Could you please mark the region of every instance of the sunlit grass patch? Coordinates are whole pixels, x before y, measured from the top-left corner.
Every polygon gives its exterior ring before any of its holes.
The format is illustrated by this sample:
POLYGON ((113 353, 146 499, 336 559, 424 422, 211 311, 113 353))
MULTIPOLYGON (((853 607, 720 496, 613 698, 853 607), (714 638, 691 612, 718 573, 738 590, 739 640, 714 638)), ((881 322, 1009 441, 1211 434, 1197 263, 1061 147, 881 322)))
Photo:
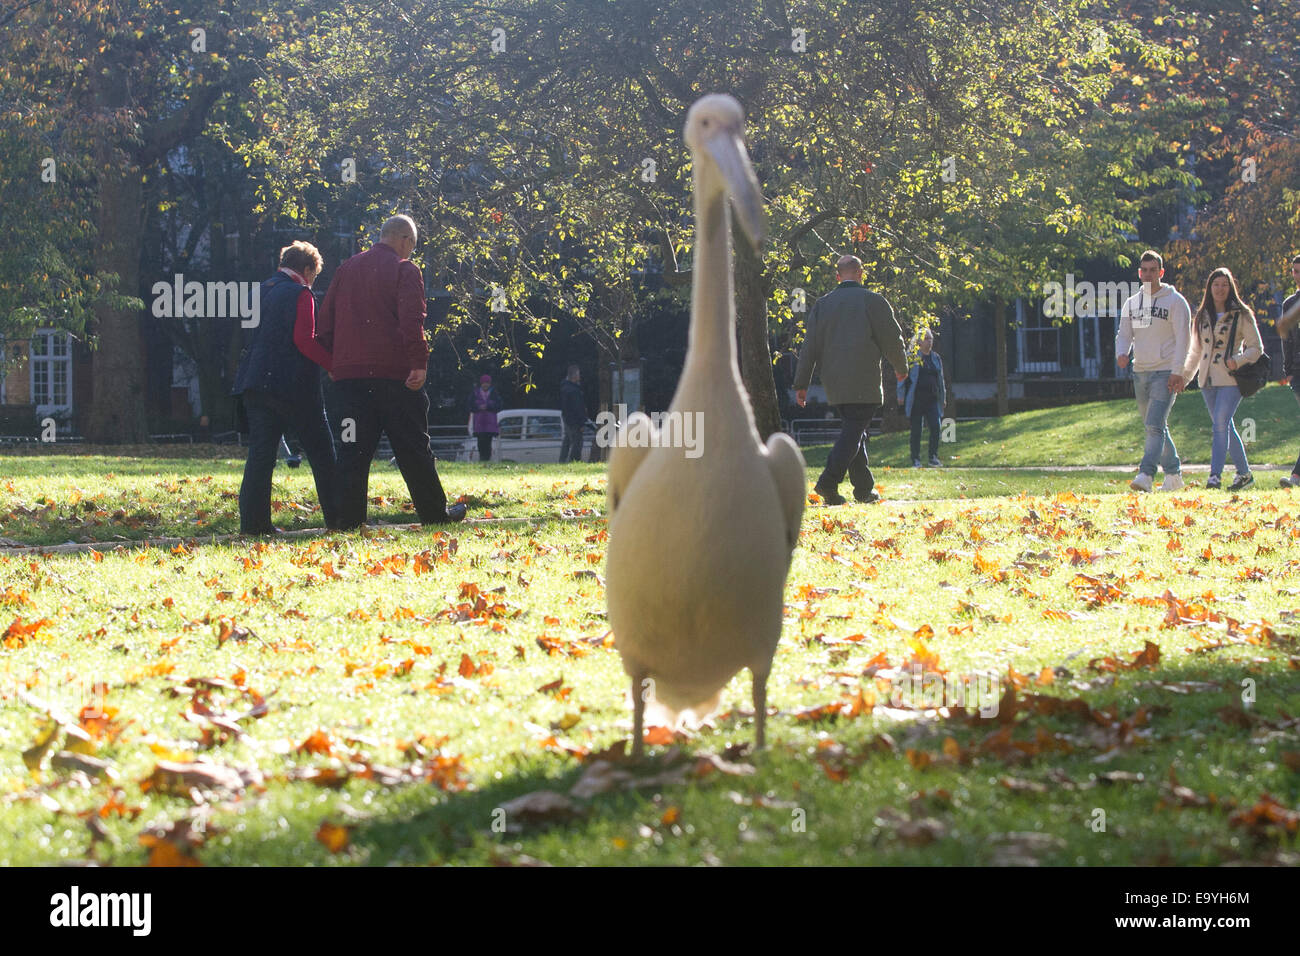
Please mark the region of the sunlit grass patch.
MULTIPOLYGON (((472 526, 45 557, 0 556, 0 821, 0 862, 43 863, 85 856, 127 864, 178 857, 207 863, 484 862, 521 855, 554 862, 1203 863, 1294 854, 1295 836, 1247 814, 1268 793, 1290 812, 1297 806, 1295 701, 1300 698, 1293 616, 1300 612, 1297 507, 1286 493, 1141 495, 1060 490, 1049 494, 809 508, 787 586, 785 628, 769 683, 769 751, 729 751, 719 770, 674 762, 665 744, 651 748, 660 762, 609 787, 584 776, 631 730, 626 680, 604 618, 603 519, 472 526), (996 679, 1002 717, 945 719, 904 683, 910 674, 949 689, 961 678, 996 679), (515 799, 546 788, 569 802, 531 819, 499 813, 515 799)), ((730 683, 713 724, 675 741, 689 753, 713 753, 753 740, 747 673, 730 683)), ((566 477, 501 476, 560 512, 601 480, 584 472, 566 477)))

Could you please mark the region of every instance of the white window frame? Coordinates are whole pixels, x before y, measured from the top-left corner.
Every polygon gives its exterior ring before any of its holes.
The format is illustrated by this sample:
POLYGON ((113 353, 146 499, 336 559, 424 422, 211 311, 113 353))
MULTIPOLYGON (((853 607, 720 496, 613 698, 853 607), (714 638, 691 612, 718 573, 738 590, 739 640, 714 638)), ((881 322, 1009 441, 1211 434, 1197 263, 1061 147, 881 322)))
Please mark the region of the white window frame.
MULTIPOLYGON (((1017 371, 1022 374, 1044 374, 1059 373, 1061 369, 1061 328, 1053 326, 1031 326, 1027 324, 1030 310, 1026 308, 1024 299, 1018 298, 1016 302, 1017 371), (1036 361, 1026 361, 1029 334, 1044 336, 1051 335, 1055 341, 1056 360, 1036 361)), ((1035 321, 1039 321, 1036 314, 1035 321)))
POLYGON ((54 329, 37 329, 32 335, 28 343, 30 397, 40 416, 72 412, 73 406, 72 342, 68 333, 54 329), (61 375, 64 379, 66 403, 39 402, 44 395, 38 392, 37 381, 38 365, 46 367, 50 378, 50 399, 54 394, 55 375, 61 375), (36 345, 39 338, 45 341, 47 350, 44 355, 38 354, 36 345), (56 343, 61 336, 64 349, 63 355, 55 355, 56 343))

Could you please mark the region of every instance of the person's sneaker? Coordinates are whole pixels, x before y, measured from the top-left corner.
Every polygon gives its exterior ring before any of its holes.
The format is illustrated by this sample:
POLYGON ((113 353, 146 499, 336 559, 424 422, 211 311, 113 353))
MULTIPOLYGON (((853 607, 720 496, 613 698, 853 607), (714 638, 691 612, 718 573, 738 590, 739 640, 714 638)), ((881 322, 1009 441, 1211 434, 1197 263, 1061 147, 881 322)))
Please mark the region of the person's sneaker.
POLYGON ((1254 479, 1252 474, 1247 473, 1237 475, 1229 486, 1230 491, 1238 491, 1246 489, 1254 484, 1254 479))
POLYGON ((1159 489, 1163 492, 1172 492, 1180 490, 1185 486, 1185 482, 1180 473, 1169 474, 1167 472, 1159 489))
POLYGON ((938 457, 939 456, 931 456, 928 463, 929 467, 942 467, 942 463, 938 457))
POLYGON ((881 499, 880 494, 872 489, 865 492, 860 492, 854 489, 854 497, 857 502, 871 504, 878 503, 881 499))
POLYGON ((1294 473, 1288 476, 1284 476, 1279 479, 1279 486, 1283 488, 1300 488, 1300 475, 1294 473))
POLYGON ((846 504, 846 499, 835 490, 825 488, 819 484, 814 487, 814 492, 821 497, 825 505, 830 506, 836 506, 846 504))
POLYGON ((1218 490, 1221 486, 1221 478, 1217 475, 1212 475, 1207 478, 1205 485, 1205 489, 1213 489, 1218 490))
POLYGON ((912 459, 912 468, 922 468, 922 463, 920 459, 912 459))
POLYGON ((1152 476, 1139 472, 1130 483, 1130 488, 1135 491, 1144 492, 1151 492, 1153 488, 1153 481, 1152 476))

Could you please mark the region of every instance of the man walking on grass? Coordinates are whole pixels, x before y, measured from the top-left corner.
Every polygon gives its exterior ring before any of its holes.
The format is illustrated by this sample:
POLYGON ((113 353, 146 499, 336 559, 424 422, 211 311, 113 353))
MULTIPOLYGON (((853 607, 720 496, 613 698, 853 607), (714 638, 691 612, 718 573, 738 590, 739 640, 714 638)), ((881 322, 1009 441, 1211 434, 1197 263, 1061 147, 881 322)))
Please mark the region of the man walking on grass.
POLYGON ((1177 491, 1184 486, 1178 454, 1167 427, 1169 415, 1182 382, 1178 373, 1186 359, 1190 342, 1190 309, 1184 297, 1172 286, 1161 281, 1164 271, 1162 256, 1148 249, 1141 255, 1138 272, 1142 285, 1141 291, 1126 300, 1122 308, 1116 339, 1116 360, 1120 369, 1128 367, 1130 349, 1133 354, 1133 380, 1139 411, 1145 427, 1145 443, 1138 473, 1129 485, 1134 491, 1152 492, 1157 467, 1163 467, 1165 476, 1160 491, 1177 491))
POLYGON ((428 352, 423 336, 426 307, 422 272, 409 260, 418 240, 414 220, 400 214, 384 223, 378 244, 340 264, 324 299, 316 337, 333 358, 331 377, 335 380, 341 426, 339 526, 346 531, 365 523, 369 470, 382 433, 386 432, 421 524, 441 524, 464 519, 466 508, 462 503, 448 508, 431 450, 427 419, 429 403, 423 388, 426 379, 428 352))
POLYGON ((880 365, 882 357, 889 360, 900 383, 906 376, 907 365, 903 336, 887 298, 862 287, 862 260, 846 254, 836 264, 837 288, 819 299, 810 314, 793 384, 798 405, 803 408, 814 370, 818 370, 830 404, 834 406, 842 418, 842 427, 814 489, 828 506, 846 503, 837 488, 847 472, 857 502, 872 503, 880 500, 869 465, 867 448, 869 423, 884 401, 880 365))

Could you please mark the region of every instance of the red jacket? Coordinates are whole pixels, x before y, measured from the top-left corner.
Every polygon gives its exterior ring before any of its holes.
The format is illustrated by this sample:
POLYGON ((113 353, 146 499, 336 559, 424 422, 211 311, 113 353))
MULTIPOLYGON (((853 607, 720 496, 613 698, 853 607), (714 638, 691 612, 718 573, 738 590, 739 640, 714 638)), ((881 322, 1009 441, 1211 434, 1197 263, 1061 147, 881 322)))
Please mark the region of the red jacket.
POLYGON ((426 370, 428 354, 423 335, 426 306, 423 279, 419 268, 410 260, 399 260, 395 250, 381 243, 341 264, 331 282, 316 321, 316 339, 333 357, 331 373, 335 380, 377 378, 405 381, 412 370, 426 370))

